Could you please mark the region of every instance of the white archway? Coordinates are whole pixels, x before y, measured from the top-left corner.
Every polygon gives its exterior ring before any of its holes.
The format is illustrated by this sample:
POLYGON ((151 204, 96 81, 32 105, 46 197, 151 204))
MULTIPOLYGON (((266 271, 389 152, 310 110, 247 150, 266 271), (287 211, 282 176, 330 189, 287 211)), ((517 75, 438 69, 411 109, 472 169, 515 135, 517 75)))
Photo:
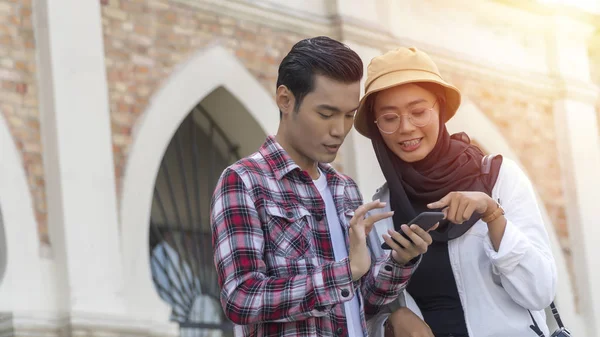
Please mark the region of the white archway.
POLYGON ((277 108, 272 98, 238 60, 221 46, 213 46, 194 55, 186 62, 173 71, 162 87, 153 97, 146 111, 134 128, 133 141, 124 174, 120 210, 121 232, 121 246, 123 257, 126 296, 130 305, 129 313, 159 322, 167 322, 171 308, 158 297, 151 276, 148 241, 150 214, 155 180, 164 153, 173 135, 182 121, 196 105, 217 88, 222 87, 235 96, 258 123, 266 135, 275 133, 279 122, 277 108))
POLYGON ((20 154, 14 142, 4 118, 0 111, 0 152, 2 156, 0 167, 0 206, 2 212, 5 244, 4 251, 7 258, 4 275, 0 282, 0 311, 17 313, 27 311, 48 310, 53 304, 51 286, 54 282, 48 279, 48 275, 42 275, 42 271, 46 269, 51 262, 42 264, 39 251, 40 247, 36 221, 32 204, 32 200, 25 171, 22 164, 20 154), (41 281, 45 279, 46 285, 41 281))
MULTIPOLYGON (((522 168, 523 167, 518 158, 506 140, 503 134, 499 130, 472 101, 464 100, 458 112, 447 124, 448 129, 450 133, 465 131, 471 138, 475 140, 491 153, 499 153, 508 158, 514 161, 522 168)), ((556 303, 559 308, 562 320, 571 330, 574 335, 582 335, 582 317, 576 313, 575 296, 567 268, 566 261, 562 250, 556 235, 555 228, 539 195, 535 194, 549 235, 552 250, 557 266, 557 270, 559 277, 559 281, 557 287, 557 298, 556 303)))

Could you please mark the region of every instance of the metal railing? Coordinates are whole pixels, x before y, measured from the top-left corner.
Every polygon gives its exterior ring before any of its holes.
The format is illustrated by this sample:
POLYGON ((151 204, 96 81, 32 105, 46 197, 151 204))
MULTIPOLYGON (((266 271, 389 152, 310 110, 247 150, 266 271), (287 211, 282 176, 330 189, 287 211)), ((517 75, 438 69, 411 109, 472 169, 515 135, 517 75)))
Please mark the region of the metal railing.
POLYGON ((209 219, 210 200, 220 174, 232 162, 239 159, 238 147, 229 140, 224 132, 204 108, 198 104, 181 124, 172 139, 164 155, 155 185, 150 226, 150 247, 151 267, 154 283, 161 297, 172 306, 171 319, 179 323, 182 336, 190 337, 217 336, 233 336, 233 326, 224 316, 220 305, 216 271, 213 264, 213 257, 209 219))

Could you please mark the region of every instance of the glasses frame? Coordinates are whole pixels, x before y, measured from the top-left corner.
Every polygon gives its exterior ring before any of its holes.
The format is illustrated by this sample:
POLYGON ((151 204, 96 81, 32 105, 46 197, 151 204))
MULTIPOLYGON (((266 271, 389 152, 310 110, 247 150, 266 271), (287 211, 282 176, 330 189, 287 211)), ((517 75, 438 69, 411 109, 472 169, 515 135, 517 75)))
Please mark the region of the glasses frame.
POLYGON ((384 114, 378 117, 374 122, 377 126, 380 131, 381 132, 385 134, 392 134, 398 131, 402 122, 402 117, 407 117, 408 120, 413 126, 418 127, 424 127, 428 125, 431 121, 431 115, 436 104, 437 104, 438 100, 436 99, 431 107, 426 109, 426 111, 429 111, 429 117, 428 121, 424 124, 420 125, 415 124, 412 120, 410 114, 404 113, 406 114, 399 114, 391 112, 389 113, 384 114), (378 122, 378 120, 382 117, 386 116, 388 115, 396 115, 399 119, 400 117, 400 123, 398 123, 398 127, 393 131, 383 131, 378 122))

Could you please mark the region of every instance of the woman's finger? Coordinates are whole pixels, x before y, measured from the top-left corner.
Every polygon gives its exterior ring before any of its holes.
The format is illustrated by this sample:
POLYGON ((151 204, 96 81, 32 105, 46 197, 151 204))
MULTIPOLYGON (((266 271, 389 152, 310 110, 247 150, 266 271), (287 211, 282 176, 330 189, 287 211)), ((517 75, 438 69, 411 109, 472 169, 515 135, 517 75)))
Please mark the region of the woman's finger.
POLYGON ((465 211, 470 205, 474 203, 466 198, 461 198, 457 207, 456 216, 456 220, 457 220, 459 224, 462 224, 465 220, 464 215, 465 211))
POLYGON ((452 198, 452 194, 455 192, 451 192, 445 196, 441 199, 439 201, 428 204, 427 207, 430 209, 438 209, 446 207, 449 205, 449 202, 452 198))
POLYGON ((475 211, 477 207, 476 203, 475 202, 471 202, 468 207, 467 206, 463 212, 463 215, 462 215, 465 220, 465 221, 471 218, 472 215, 475 211))
POLYGON ((460 201, 460 197, 457 195, 451 199, 448 209, 447 213, 447 217, 451 222, 456 223, 457 223, 458 219, 457 218, 457 211, 460 201))

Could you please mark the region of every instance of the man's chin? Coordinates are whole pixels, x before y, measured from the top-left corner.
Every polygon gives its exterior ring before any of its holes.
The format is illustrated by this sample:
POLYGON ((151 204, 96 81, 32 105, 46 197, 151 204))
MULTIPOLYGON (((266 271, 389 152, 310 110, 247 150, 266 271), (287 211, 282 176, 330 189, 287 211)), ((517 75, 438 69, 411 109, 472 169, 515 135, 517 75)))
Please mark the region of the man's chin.
POLYGON ((321 163, 325 163, 329 164, 333 162, 336 158, 337 156, 337 152, 334 154, 326 154, 320 155, 318 159, 317 158, 317 162, 321 163))

